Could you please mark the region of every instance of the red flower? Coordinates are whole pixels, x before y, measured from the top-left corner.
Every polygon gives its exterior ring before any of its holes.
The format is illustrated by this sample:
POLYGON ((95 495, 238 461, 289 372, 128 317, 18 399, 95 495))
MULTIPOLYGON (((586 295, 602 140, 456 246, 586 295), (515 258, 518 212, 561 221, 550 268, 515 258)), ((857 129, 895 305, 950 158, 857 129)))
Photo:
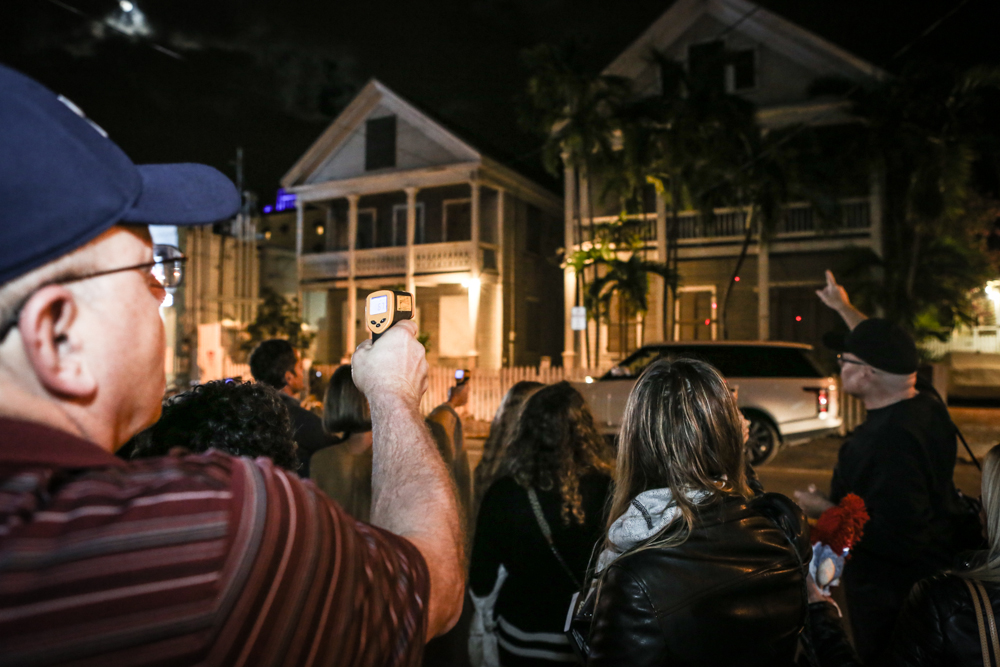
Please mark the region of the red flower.
POLYGON ((863 528, 870 518, 866 510, 863 500, 855 494, 847 494, 841 501, 839 505, 832 507, 823 512, 816 523, 811 529, 810 538, 812 543, 820 542, 827 545, 836 553, 841 553, 846 549, 850 549, 863 536, 863 528))

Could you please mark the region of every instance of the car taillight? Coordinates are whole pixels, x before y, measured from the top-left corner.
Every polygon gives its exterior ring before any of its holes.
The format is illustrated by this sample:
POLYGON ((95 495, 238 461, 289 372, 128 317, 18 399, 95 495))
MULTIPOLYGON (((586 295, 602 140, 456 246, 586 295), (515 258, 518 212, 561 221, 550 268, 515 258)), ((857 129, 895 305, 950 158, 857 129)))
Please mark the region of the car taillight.
POLYGON ((819 417, 823 419, 827 418, 829 413, 829 404, 830 402, 828 389, 819 389, 817 392, 817 406, 819 417))

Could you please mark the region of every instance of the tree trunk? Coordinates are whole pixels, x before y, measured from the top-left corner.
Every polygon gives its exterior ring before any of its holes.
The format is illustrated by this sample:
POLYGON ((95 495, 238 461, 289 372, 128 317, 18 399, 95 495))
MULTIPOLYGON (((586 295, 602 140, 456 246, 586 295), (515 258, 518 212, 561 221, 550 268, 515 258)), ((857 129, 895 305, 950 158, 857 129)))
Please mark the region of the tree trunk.
POLYGON ((736 281, 735 280, 748 254, 748 249, 753 237, 753 220, 755 208, 752 204, 748 211, 745 227, 745 233, 743 245, 732 275, 726 289, 722 305, 722 311, 721 315, 722 323, 723 340, 728 340, 728 332, 727 321, 729 300, 736 281))
POLYGON ((912 304, 914 287, 920 251, 921 241, 919 230, 915 227, 913 231, 913 237, 911 242, 905 287, 905 295, 907 299, 907 306, 909 310, 912 304))

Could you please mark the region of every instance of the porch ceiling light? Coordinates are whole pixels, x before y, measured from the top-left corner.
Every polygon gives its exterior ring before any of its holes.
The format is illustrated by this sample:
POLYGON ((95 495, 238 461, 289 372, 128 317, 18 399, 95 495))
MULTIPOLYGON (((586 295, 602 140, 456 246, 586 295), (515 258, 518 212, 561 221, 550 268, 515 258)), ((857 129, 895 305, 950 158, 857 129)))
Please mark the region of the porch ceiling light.
POLYGON ((988 281, 985 287, 985 292, 987 296, 995 305, 1000 304, 1000 280, 991 280, 993 281, 988 281))
POLYGON ((472 290, 478 290, 481 286, 481 280, 478 278, 462 278, 461 285, 467 289, 472 290))

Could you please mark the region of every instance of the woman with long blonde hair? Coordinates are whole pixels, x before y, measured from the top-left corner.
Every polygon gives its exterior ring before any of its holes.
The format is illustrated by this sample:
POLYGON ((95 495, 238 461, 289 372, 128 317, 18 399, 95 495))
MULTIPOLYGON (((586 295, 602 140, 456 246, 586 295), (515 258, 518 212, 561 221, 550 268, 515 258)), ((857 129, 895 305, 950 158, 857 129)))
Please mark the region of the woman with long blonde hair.
MULTIPOLYGON (((753 504, 747 481, 742 419, 729 389, 716 369, 700 360, 658 360, 643 373, 628 399, 621 433, 605 546, 598 560, 592 621, 585 651, 588 665, 703 665, 792 666, 806 611, 802 552, 796 549, 781 528, 753 504)), ((800 513, 789 508, 789 520, 797 521, 800 513)))

